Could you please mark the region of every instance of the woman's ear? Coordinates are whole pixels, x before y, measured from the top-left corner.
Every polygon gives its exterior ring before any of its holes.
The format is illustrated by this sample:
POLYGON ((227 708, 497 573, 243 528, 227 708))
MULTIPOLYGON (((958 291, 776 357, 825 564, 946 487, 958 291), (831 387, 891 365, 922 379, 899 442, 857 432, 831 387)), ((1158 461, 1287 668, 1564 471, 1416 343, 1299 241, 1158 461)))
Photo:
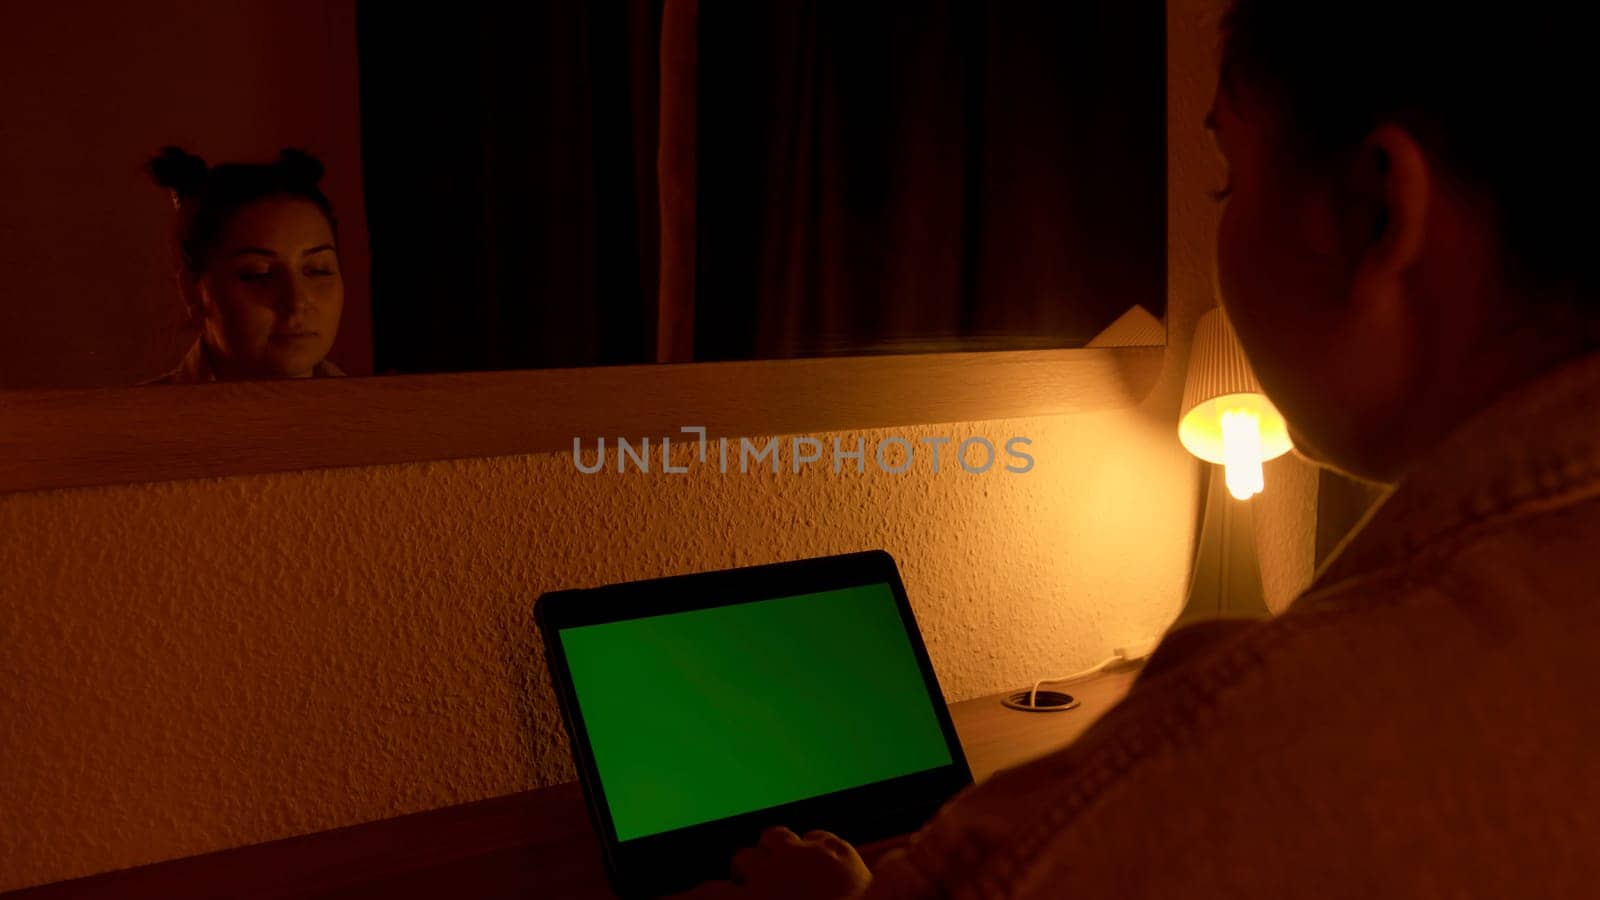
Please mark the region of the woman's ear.
POLYGON ((205 324, 208 301, 202 283, 203 276, 193 275, 185 272, 178 275, 179 288, 187 316, 186 323, 189 327, 200 328, 205 324))
POLYGON ((1427 158, 1412 134, 1397 125, 1384 125, 1374 130, 1363 142, 1348 174, 1345 231, 1352 257, 1355 301, 1361 303, 1363 293, 1371 300, 1398 297, 1399 282, 1419 261, 1423 253, 1433 182, 1427 158))
MULTIPOLYGON (((1369 422, 1387 422, 1416 397, 1439 334, 1437 299, 1417 292, 1419 270, 1424 262, 1433 178, 1427 159, 1415 139, 1401 127, 1383 126, 1370 133, 1345 171, 1337 204, 1342 255, 1350 279, 1341 322, 1333 339, 1357 364, 1347 373, 1354 395, 1362 397, 1369 422)), ((1369 442, 1369 450, 1383 443, 1358 434, 1352 439, 1369 442)))

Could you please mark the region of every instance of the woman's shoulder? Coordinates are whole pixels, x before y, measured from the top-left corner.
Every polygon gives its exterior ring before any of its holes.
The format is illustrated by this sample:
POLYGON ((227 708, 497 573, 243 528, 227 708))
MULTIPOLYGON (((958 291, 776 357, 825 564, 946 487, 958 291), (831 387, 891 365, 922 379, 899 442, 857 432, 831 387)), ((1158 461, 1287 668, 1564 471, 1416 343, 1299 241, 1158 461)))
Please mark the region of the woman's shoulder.
MULTIPOLYGON (((217 380, 203 345, 203 339, 195 343, 186 354, 182 362, 175 368, 159 376, 138 382, 138 386, 170 384, 187 384, 212 382, 217 380)), ((344 377, 347 373, 330 360, 324 359, 315 365, 312 372, 312 377, 344 377)))
POLYGON ((199 338, 192 344, 179 365, 173 369, 157 377, 139 382, 139 386, 170 384, 187 384, 209 382, 216 380, 204 347, 204 338, 199 338))
POLYGON ((346 372, 329 360, 323 358, 313 369, 313 377, 341 377, 346 376, 346 372))

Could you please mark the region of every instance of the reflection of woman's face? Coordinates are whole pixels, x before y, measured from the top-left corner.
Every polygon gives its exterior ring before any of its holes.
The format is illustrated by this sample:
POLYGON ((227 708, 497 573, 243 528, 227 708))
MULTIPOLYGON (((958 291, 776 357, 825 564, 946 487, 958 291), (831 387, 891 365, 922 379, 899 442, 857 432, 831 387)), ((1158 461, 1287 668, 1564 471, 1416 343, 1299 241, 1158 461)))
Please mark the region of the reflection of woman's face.
POLYGON ((317 205, 298 198, 269 198, 251 203, 233 214, 223 230, 197 283, 204 311, 206 338, 221 377, 305 377, 326 356, 337 334, 343 303, 343 284, 331 226, 317 205))

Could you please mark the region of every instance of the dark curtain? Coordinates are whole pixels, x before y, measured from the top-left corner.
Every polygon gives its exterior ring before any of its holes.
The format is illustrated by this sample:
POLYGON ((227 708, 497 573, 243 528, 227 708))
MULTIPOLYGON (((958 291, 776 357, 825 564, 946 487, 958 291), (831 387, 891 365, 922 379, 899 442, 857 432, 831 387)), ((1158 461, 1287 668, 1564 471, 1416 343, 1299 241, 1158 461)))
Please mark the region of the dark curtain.
POLYGON ((505 11, 468 2, 440 11, 371 0, 358 7, 365 181, 372 241, 375 354, 378 371, 416 372, 915 351, 1080 346, 1135 304, 1160 318, 1165 312, 1165 15, 1161 0, 926 0, 862 3, 839 0, 619 0, 522 4, 505 11))
POLYGON ((380 372, 432 372, 648 362, 653 356, 657 253, 656 126, 661 0, 598 3, 454 4, 445 7, 372 0, 357 7, 364 176, 373 259, 375 368, 380 372))
POLYGON ((1152 0, 867 3, 702 1, 699 13, 697 288, 695 294, 695 356, 699 359, 759 358, 887 351, 1080 346, 1132 305, 1165 314, 1165 4, 1152 0))

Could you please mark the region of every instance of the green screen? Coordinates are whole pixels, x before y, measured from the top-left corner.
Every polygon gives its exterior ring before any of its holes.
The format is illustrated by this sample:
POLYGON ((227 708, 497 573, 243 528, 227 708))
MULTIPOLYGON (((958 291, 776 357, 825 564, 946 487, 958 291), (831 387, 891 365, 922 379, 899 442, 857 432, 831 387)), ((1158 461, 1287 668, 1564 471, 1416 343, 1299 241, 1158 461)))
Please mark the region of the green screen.
POLYGON ((628 840, 947 765, 952 761, 889 585, 878 584, 562 630, 560 637, 618 840, 628 840))

